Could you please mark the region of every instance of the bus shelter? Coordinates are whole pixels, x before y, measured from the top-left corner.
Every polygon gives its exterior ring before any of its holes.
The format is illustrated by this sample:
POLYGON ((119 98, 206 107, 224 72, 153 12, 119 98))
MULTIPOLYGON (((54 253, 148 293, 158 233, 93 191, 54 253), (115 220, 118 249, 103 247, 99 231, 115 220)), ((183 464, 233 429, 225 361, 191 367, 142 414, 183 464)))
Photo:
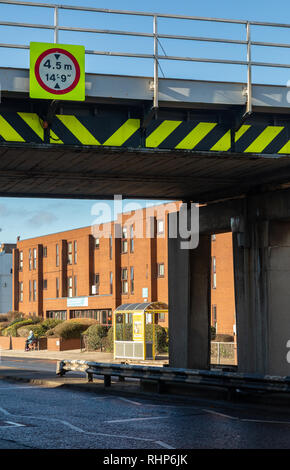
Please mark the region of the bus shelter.
POLYGON ((168 315, 168 304, 157 302, 146 303, 124 304, 118 307, 114 312, 114 319, 113 323, 114 329, 114 358, 140 359, 144 360, 149 359, 155 359, 156 349, 156 327, 160 314, 164 315, 168 315))

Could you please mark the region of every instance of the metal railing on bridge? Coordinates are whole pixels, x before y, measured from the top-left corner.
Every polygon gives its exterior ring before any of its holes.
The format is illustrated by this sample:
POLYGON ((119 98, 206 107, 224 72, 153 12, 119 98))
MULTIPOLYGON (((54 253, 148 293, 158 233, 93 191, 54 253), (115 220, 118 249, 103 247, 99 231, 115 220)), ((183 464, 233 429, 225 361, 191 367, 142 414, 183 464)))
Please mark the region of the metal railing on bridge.
MULTIPOLYGON (((159 75, 161 67, 160 62, 164 60, 171 61, 193 62, 215 64, 228 64, 247 67, 247 88, 245 92, 247 96, 247 112, 252 113, 252 67, 290 68, 290 63, 283 63, 252 60, 252 46, 272 48, 290 48, 290 44, 286 43, 255 41, 251 40, 251 31, 254 26, 269 28, 283 28, 290 29, 290 24, 277 23, 203 17, 147 12, 128 11, 79 6, 74 6, 32 2, 1 0, 0 5, 6 5, 25 6, 31 8, 40 8, 53 10, 54 14, 53 24, 44 24, 9 21, 0 20, 0 26, 10 27, 33 28, 52 31, 54 35, 54 42, 58 44, 60 32, 88 33, 102 35, 126 36, 134 38, 152 38, 152 53, 139 53, 98 50, 93 50, 86 47, 86 54, 91 55, 149 59, 153 61, 153 77, 152 90, 154 95, 153 100, 153 107, 158 108, 158 89, 159 75), (60 24, 59 15, 61 11, 95 13, 113 15, 124 15, 128 17, 146 17, 152 19, 152 32, 147 32, 67 26, 60 24), (219 57, 198 57, 167 54, 162 44, 162 40, 172 40, 196 42, 216 43, 228 45, 239 45, 246 48, 246 60, 232 60, 219 57), (170 19, 182 21, 186 20, 194 22, 208 22, 212 24, 221 23, 231 25, 239 25, 244 27, 244 39, 237 39, 218 37, 184 35, 164 33, 159 33, 159 22, 163 19, 170 19)), ((29 49, 29 44, 19 44, 0 42, 0 48, 29 49)))

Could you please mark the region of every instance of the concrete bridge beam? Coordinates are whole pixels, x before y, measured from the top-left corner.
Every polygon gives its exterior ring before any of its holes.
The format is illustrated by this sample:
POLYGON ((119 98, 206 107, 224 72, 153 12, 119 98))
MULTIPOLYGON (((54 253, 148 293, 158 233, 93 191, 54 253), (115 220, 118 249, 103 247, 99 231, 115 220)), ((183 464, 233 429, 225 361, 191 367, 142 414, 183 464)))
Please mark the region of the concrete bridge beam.
MULTIPOLYGON (((168 242, 169 284, 169 315, 170 335, 169 340, 170 366, 193 369, 208 369, 210 364, 210 280, 211 258, 211 236, 205 234, 200 237, 199 246, 195 249, 181 249, 180 244, 180 235, 176 238, 169 238, 168 242)), ((174 216, 169 215, 169 225, 170 219, 174 216)))

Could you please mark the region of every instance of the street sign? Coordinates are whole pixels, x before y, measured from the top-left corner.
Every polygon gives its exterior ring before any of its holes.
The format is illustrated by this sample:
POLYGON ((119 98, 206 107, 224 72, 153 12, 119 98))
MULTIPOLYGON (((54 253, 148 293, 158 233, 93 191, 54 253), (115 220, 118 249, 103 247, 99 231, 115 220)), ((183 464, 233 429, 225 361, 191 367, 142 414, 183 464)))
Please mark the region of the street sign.
POLYGON ((85 101, 85 48, 82 46, 30 42, 30 97, 41 99, 53 99, 77 101, 85 101))

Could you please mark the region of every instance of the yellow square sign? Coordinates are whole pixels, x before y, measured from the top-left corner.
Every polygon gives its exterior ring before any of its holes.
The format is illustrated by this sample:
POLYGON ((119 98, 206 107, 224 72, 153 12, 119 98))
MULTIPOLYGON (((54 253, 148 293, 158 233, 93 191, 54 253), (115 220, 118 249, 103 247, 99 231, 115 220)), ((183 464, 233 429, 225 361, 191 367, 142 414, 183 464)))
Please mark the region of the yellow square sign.
POLYGON ((49 43, 42 43, 30 42, 30 98, 81 101, 85 101, 85 50, 84 46, 68 45, 49 43))

